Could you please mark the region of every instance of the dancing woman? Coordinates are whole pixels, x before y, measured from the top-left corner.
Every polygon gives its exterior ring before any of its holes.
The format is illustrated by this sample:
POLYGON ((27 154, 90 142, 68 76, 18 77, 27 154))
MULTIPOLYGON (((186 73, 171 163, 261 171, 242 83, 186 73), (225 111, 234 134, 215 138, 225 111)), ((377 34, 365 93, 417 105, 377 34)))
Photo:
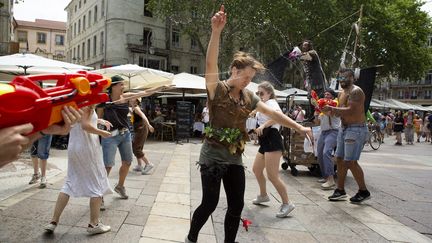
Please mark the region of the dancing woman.
POLYGON ((230 243, 235 241, 236 236, 244 203, 245 181, 245 174, 242 159, 245 143, 248 139, 246 128, 246 121, 250 112, 256 109, 282 125, 292 128, 302 134, 312 135, 310 129, 303 127, 281 113, 272 109, 260 101, 258 97, 246 88, 256 73, 264 71, 264 66, 247 53, 241 52, 236 53, 230 66, 230 77, 225 81, 220 81, 218 71, 218 59, 220 38, 222 30, 227 22, 223 4, 220 9, 211 19, 212 31, 207 51, 205 75, 209 109, 210 124, 206 131, 206 139, 202 146, 199 160, 202 186, 202 202, 195 211, 192 218, 190 230, 184 242, 196 242, 201 229, 218 204, 220 188, 222 180, 226 194, 228 207, 224 221, 225 241, 230 243))

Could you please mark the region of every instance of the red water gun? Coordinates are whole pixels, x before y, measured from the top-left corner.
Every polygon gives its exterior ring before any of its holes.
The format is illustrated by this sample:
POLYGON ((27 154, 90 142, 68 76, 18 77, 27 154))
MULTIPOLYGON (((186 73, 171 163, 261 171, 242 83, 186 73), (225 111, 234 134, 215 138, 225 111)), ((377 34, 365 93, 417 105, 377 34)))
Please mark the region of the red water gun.
POLYGON ((314 90, 312 90, 311 93, 311 103, 315 108, 316 111, 320 113, 323 108, 325 105, 336 107, 338 104, 339 103, 335 100, 324 98, 322 98, 318 99, 318 96, 314 90))
POLYGON ((9 84, 0 84, 0 128, 22 124, 31 123, 34 127, 33 133, 42 130, 53 124, 62 122, 61 110, 67 105, 75 108, 79 108, 108 101, 109 97, 103 90, 109 87, 111 83, 110 78, 104 78, 101 74, 89 73, 80 70, 78 73, 68 74, 58 74, 18 76, 9 84), (36 83, 42 81, 55 80, 57 86, 43 89, 36 83))

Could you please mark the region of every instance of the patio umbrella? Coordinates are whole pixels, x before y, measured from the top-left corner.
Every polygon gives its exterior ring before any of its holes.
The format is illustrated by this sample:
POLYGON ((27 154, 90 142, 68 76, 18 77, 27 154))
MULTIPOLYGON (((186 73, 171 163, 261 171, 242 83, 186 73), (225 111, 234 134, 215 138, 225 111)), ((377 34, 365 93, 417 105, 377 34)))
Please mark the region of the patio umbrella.
POLYGON ((398 109, 406 110, 415 109, 414 107, 408 104, 395 99, 388 99, 384 101, 391 104, 396 105, 398 109))
POLYGON ((286 95, 290 95, 295 93, 296 92, 297 92, 296 95, 307 96, 307 91, 301 89, 295 88, 290 88, 280 91, 286 93, 286 95))
POLYGON ((190 94, 201 94, 206 93, 206 89, 205 78, 200 76, 183 72, 175 75, 174 76, 172 84, 175 86, 170 89, 165 90, 168 92, 178 93, 182 93, 183 98, 185 97, 185 93, 190 94))
POLYGON ((79 70, 89 70, 94 69, 91 67, 83 66, 51 59, 32 54, 22 53, 10 55, 4 56, 0 56, 0 72, 12 74, 25 74, 23 75, 31 74, 52 73, 75 72, 79 70))
POLYGON ((119 75, 123 77, 128 81, 126 85, 129 90, 134 89, 144 89, 151 88, 159 86, 172 84, 173 74, 159 70, 149 68, 145 68, 134 64, 126 64, 108 68, 92 71, 110 77, 115 75, 119 75))

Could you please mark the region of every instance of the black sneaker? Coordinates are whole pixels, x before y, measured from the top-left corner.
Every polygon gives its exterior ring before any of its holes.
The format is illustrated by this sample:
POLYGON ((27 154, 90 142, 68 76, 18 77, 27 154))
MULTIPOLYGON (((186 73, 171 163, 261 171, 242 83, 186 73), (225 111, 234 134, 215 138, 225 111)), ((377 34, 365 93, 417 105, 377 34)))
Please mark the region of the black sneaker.
POLYGON ((338 201, 346 198, 347 196, 345 191, 343 190, 337 189, 336 188, 334 192, 330 197, 329 195, 328 200, 333 201, 338 201))
POLYGON ((351 197, 350 200, 352 203, 360 203, 366 200, 370 199, 371 195, 370 197, 370 192, 367 190, 360 190, 354 195, 356 196, 351 197))

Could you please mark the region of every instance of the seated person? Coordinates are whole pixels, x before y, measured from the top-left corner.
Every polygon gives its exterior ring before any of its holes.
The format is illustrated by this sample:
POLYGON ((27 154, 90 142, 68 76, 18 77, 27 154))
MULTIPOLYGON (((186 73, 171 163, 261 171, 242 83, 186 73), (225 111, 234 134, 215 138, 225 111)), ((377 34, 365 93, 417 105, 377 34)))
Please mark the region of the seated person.
POLYGON ((201 119, 201 113, 196 113, 195 116, 193 127, 193 131, 194 137, 201 137, 204 131, 204 124, 201 119))
POLYGON ((164 122, 165 118, 164 120, 164 117, 160 111, 156 111, 156 117, 150 122, 153 124, 158 124, 164 122))

